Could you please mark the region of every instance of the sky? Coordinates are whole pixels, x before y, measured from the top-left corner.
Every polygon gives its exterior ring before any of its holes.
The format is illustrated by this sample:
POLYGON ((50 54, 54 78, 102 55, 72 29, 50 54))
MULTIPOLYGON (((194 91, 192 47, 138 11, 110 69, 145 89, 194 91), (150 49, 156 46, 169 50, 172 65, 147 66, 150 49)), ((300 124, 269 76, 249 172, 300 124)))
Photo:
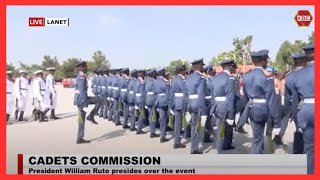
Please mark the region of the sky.
POLYGON ((7 6, 7 62, 18 65, 18 61, 28 64, 41 64, 44 55, 56 56, 61 63, 68 58, 75 57, 85 60, 92 60, 92 56, 95 51, 100 50, 104 52, 114 68, 124 67, 135 68, 164 67, 171 61, 177 59, 184 59, 190 61, 204 57, 204 62, 208 63, 211 58, 225 51, 233 50, 232 40, 236 37, 244 38, 248 35, 253 35, 252 50, 268 49, 270 58, 275 59, 276 54, 282 42, 286 40, 292 41, 297 40, 307 41, 308 37, 314 29, 314 22, 308 27, 299 27, 293 19, 298 10, 307 9, 314 15, 314 6, 309 6, 7 6), (62 18, 69 17, 70 27, 28 27, 28 17, 62 18))

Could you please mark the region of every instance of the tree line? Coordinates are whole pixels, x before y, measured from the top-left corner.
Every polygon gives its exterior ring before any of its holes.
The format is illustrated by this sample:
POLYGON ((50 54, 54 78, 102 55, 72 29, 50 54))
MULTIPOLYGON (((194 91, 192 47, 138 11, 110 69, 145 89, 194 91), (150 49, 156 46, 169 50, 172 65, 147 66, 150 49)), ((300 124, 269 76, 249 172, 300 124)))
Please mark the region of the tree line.
MULTIPOLYGON (((76 64, 83 60, 80 58, 69 58, 60 64, 56 56, 52 57, 48 55, 43 56, 42 65, 34 64, 29 65, 19 61, 19 67, 15 67, 12 63, 6 64, 6 69, 17 73, 21 69, 25 69, 30 72, 41 69, 45 70, 46 68, 51 67, 55 67, 56 69, 55 77, 58 78, 69 77, 73 77, 75 74, 74 68, 76 64)), ((233 39, 232 44, 234 48, 231 50, 223 52, 212 58, 209 63, 214 66, 218 66, 221 61, 227 58, 236 60, 239 65, 245 65, 252 64, 251 57, 250 58, 251 50, 251 44, 253 40, 253 35, 249 35, 243 38, 237 37, 233 39)), ((284 41, 281 45, 276 55, 276 59, 271 61, 271 65, 273 65, 278 71, 285 72, 290 70, 290 65, 292 65, 292 61, 291 57, 293 54, 303 52, 302 48, 308 44, 314 43, 314 30, 308 37, 308 41, 296 40, 292 42, 288 41, 284 41)), ((111 64, 109 60, 101 50, 97 50, 99 51, 94 52, 91 60, 87 61, 88 65, 88 71, 91 72, 97 68, 110 68, 111 64)), ((189 61, 181 59, 177 59, 170 62, 166 68, 169 73, 174 74, 175 66, 185 64, 189 69, 189 61)))

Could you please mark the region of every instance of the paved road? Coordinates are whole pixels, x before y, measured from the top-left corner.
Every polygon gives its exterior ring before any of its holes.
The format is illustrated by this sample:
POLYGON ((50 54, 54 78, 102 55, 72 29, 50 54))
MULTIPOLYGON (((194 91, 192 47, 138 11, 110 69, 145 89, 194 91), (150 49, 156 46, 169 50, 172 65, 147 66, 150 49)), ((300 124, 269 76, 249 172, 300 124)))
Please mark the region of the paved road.
MULTIPOLYGON (((74 88, 64 88, 59 85, 57 87, 59 104, 56 111, 58 116, 62 117, 62 119, 45 122, 35 122, 30 119, 32 108, 31 99, 25 116, 30 120, 27 122, 16 123, 11 119, 12 124, 7 126, 7 173, 17 173, 17 154, 68 154, 76 153, 81 154, 94 154, 98 153, 109 154, 123 154, 130 153, 145 154, 149 153, 166 154, 187 154, 190 150, 190 140, 183 139, 182 142, 188 146, 184 149, 173 149, 173 139, 165 143, 160 143, 158 138, 154 139, 150 139, 148 134, 142 135, 138 135, 128 130, 123 130, 120 126, 116 126, 112 123, 106 120, 97 117, 98 125, 94 125, 87 120, 85 130, 85 138, 91 140, 93 143, 79 145, 75 144, 77 131, 77 110, 73 103, 74 88)), ((249 124, 244 127, 250 133, 246 135, 234 133, 234 144, 237 149, 225 153, 244 154, 250 153, 251 130, 249 124)), ((276 148, 276 154, 292 153, 292 144, 294 128, 294 124, 290 123, 286 134, 284 138, 285 146, 276 148)), ((202 143, 201 148, 205 153, 216 154, 216 148, 210 143, 202 143)), ((167 138, 172 138, 172 133, 169 132, 167 138)), ((93 107, 89 107, 88 112, 93 107)))

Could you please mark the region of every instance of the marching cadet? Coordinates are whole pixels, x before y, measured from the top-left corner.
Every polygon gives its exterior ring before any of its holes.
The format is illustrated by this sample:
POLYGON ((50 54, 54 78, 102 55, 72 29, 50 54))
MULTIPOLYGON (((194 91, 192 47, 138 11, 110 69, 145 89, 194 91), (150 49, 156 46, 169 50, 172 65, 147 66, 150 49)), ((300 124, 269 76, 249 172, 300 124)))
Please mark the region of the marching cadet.
POLYGON ((56 117, 55 112, 56 107, 57 103, 57 92, 55 88, 55 81, 53 75, 55 72, 55 68, 53 67, 49 67, 51 68, 47 68, 48 74, 46 78, 46 96, 47 94, 46 101, 46 105, 48 109, 51 109, 51 112, 50 119, 61 119, 58 117, 56 117))
POLYGON ((157 74, 157 78, 154 85, 154 93, 156 97, 156 101, 155 103, 156 107, 159 109, 159 113, 160 133, 160 141, 161 143, 166 142, 169 140, 166 138, 166 134, 168 119, 168 106, 170 89, 170 85, 168 80, 166 79, 165 78, 166 73, 164 68, 156 72, 157 74))
POLYGON ((181 137, 182 121, 183 117, 186 111, 186 108, 187 96, 185 84, 186 77, 186 66, 184 65, 179 65, 175 67, 176 75, 173 77, 170 90, 170 103, 169 105, 171 110, 174 111, 174 118, 175 116, 174 123, 174 134, 173 132, 174 139, 174 143, 173 145, 174 149, 181 148, 185 148, 186 146, 185 145, 181 143, 181 137))
POLYGON ((145 71, 143 70, 139 70, 141 71, 137 71, 137 77, 138 77, 135 83, 135 109, 138 110, 138 121, 137 130, 136 134, 145 134, 146 132, 142 130, 143 126, 143 122, 146 117, 145 116, 145 99, 146 95, 145 90, 145 71))
POLYGON ((119 107, 120 101, 120 93, 119 82, 121 78, 120 73, 122 69, 116 69, 115 72, 115 74, 112 85, 113 89, 113 96, 114 102, 113 109, 115 118, 114 121, 116 126, 121 125, 120 118, 120 111, 119 107))
POLYGON ((107 68, 105 69, 103 69, 102 72, 103 73, 101 83, 101 96, 102 100, 100 109, 99 112, 100 110, 100 115, 102 115, 103 119, 107 119, 107 108, 106 106, 107 102, 106 104, 107 98, 107 82, 108 74, 109 72, 107 68))
POLYGON ((137 72, 138 71, 135 70, 131 71, 131 77, 128 83, 128 88, 127 86, 128 92, 128 96, 129 114, 129 118, 130 126, 130 131, 136 131, 135 124, 136 119, 135 114, 135 88, 137 76, 137 72))
POLYGON ((46 117, 45 113, 48 108, 47 107, 46 99, 47 87, 46 82, 44 82, 43 76, 43 72, 42 70, 38 70, 34 72, 35 78, 34 82, 33 80, 33 85, 35 102, 34 103, 36 111, 37 109, 37 113, 39 116, 39 122, 43 122, 48 121, 47 117, 46 117))
POLYGON ((86 112, 82 109, 88 107, 89 102, 88 101, 87 89, 88 89, 87 85, 87 81, 85 73, 87 72, 87 66, 85 61, 83 61, 76 65, 76 66, 78 73, 77 78, 76 76, 75 85, 76 93, 74 97, 74 105, 78 107, 79 114, 78 117, 78 130, 76 143, 78 144, 85 143, 90 143, 90 141, 84 139, 85 127, 85 122, 86 112))
MULTIPOLYGON (((184 133, 184 137, 186 138, 190 138, 191 136, 191 129, 190 122, 189 122, 191 118, 191 116, 189 112, 188 108, 186 110, 186 118, 189 119, 187 127, 183 130, 185 131, 184 133)), ((187 72, 187 74, 186 79, 191 76, 193 72, 194 72, 193 67, 190 67, 187 72)), ((187 94, 187 102, 187 103, 186 107, 190 107, 189 106, 188 103, 190 103, 190 101, 188 99, 189 98, 187 94)))
POLYGON ((92 92, 96 97, 97 95, 97 83, 96 85, 97 79, 97 75, 98 77, 97 73, 97 69, 96 69, 91 73, 93 73, 91 81, 91 86, 92 92))
POLYGON ((216 142, 217 152, 219 154, 221 154, 223 150, 228 150, 236 148, 232 145, 233 133, 233 126, 235 118, 235 77, 232 75, 236 72, 237 66, 234 60, 228 60, 221 61, 220 65, 222 66, 223 70, 222 72, 210 79, 209 87, 212 97, 213 95, 212 104, 212 109, 210 110, 210 114, 212 113, 215 117, 215 124, 217 128, 217 134, 224 131, 224 138, 218 137, 216 142))
MULTIPOLYGON (((294 111, 292 108, 292 92, 296 92, 293 89, 293 82, 295 79, 295 73, 306 65, 308 61, 306 57, 305 53, 301 53, 292 56, 293 62, 293 68, 287 75, 285 79, 285 89, 284 110, 285 114, 282 119, 281 124, 281 128, 279 134, 275 135, 274 139, 273 140, 276 144, 280 145, 284 143, 282 143, 282 139, 287 128, 289 119, 291 118, 294 122, 296 127, 296 131, 294 134, 293 149, 293 153, 296 154, 302 154, 303 152, 303 138, 302 134, 299 130, 297 122, 297 118, 292 116, 293 115, 292 111, 294 111), (301 145, 296 145, 298 143, 301 145)), ((299 101, 294 101, 297 102, 299 101)))
POLYGON ((7 75, 6 82, 6 122, 10 121, 9 120, 12 109, 13 103, 13 85, 14 87, 13 79, 13 75, 12 71, 7 71, 6 74, 7 75))
POLYGON ((114 121, 113 112, 113 105, 114 101, 112 93, 113 93, 113 89, 112 85, 114 77, 114 69, 110 69, 109 74, 109 76, 107 81, 107 85, 108 91, 107 89, 108 95, 109 106, 108 109, 108 120, 110 121, 114 121))
POLYGON ((102 99, 101 95, 102 95, 101 89, 102 91, 101 84, 102 78, 101 74, 102 70, 101 69, 97 69, 96 71, 96 75, 94 79, 94 82, 92 79, 92 83, 94 83, 94 85, 90 85, 94 87, 93 92, 95 96, 96 102, 93 109, 91 111, 87 117, 87 121, 88 120, 95 124, 99 124, 98 123, 95 119, 94 116, 97 115, 100 109, 102 103, 102 99))
POLYGON ((198 59, 200 60, 196 60, 191 63, 194 71, 187 79, 185 84, 186 84, 187 93, 189 100, 188 106, 188 110, 191 115, 190 128, 191 126, 191 154, 201 154, 204 152, 199 151, 199 147, 200 133, 198 126, 199 126, 206 121, 207 117, 207 109, 205 101, 205 92, 206 80, 203 74, 202 75, 203 70, 204 62, 203 64, 203 59, 198 59))
POLYGON ((121 78, 119 82, 120 96, 120 103, 122 103, 122 111, 121 109, 123 116, 123 121, 122 128, 125 129, 129 128, 128 123, 129 112, 128 95, 128 86, 129 80, 130 82, 129 75, 130 71, 129 68, 123 68, 121 72, 121 78))
POLYGON ((292 104, 294 109, 294 117, 297 117, 298 126, 302 131, 304 143, 304 149, 307 156, 307 174, 314 174, 314 45, 312 44, 304 48, 305 53, 309 62, 305 67, 297 71, 294 75, 292 98, 293 100, 292 104), (299 99, 303 102, 299 109, 299 111, 297 106, 299 99))
POLYGON ((208 105, 207 111, 208 109, 208 114, 207 119, 205 123, 204 135, 203 142, 210 143, 214 141, 210 138, 210 137, 213 130, 213 128, 212 130, 213 125, 211 121, 213 116, 209 115, 209 112, 211 104, 211 98, 212 98, 209 87, 210 80, 214 75, 215 72, 212 66, 213 65, 208 65, 204 67, 204 72, 206 80, 206 96, 205 96, 207 107, 208 105))
MULTIPOLYGON (((275 130, 275 131, 279 130, 280 114, 279 110, 276 106, 274 81, 272 75, 265 70, 267 66, 269 57, 268 55, 269 51, 267 50, 261 50, 250 55, 255 66, 250 72, 244 74, 243 81, 243 85, 244 97, 247 103, 246 107, 240 118, 246 121, 249 117, 253 133, 253 137, 252 141, 251 152, 253 154, 262 154, 264 150, 264 134, 265 126, 268 121, 271 121, 275 130)), ((238 123, 238 125, 243 125, 243 123, 238 123)))
POLYGON ((19 71, 20 77, 15 80, 15 88, 16 100, 16 104, 15 119, 19 121, 22 121, 27 120, 23 118, 24 114, 24 112, 26 109, 28 98, 28 87, 29 83, 27 77, 26 79, 27 73, 27 71, 25 70, 21 70, 19 71), (19 110, 20 112, 19 118, 18 119, 19 110))
POLYGON ((157 113, 155 110, 156 106, 155 108, 156 97, 154 93, 155 88, 155 84, 156 80, 155 81, 156 75, 156 71, 154 70, 149 70, 147 73, 147 77, 145 86, 146 96, 146 108, 148 111, 149 116, 148 117, 149 122, 150 126, 150 138, 153 138, 161 136, 157 134, 156 133, 156 119, 154 119, 154 117, 156 118, 157 116, 157 115, 153 113, 157 113))
POLYGON ((97 74, 97 75, 95 79, 96 89, 96 97, 99 103, 96 104, 97 107, 96 108, 98 109, 96 113, 93 115, 99 115, 99 117, 102 117, 103 115, 100 110, 102 105, 103 100, 102 93, 103 76, 103 70, 99 68, 99 70, 98 68, 96 72, 97 74))
MULTIPOLYGON (((244 100, 243 96, 243 92, 241 87, 240 85, 242 76, 241 78, 239 71, 236 76, 235 85, 235 112, 236 114, 239 113, 239 117, 240 117, 244 109, 246 104, 246 100, 244 100)), ((235 131, 239 133, 246 134, 247 134, 243 127, 244 125, 239 126, 239 128, 236 124, 235 129, 235 131)), ((239 124, 239 121, 238 122, 239 124)))

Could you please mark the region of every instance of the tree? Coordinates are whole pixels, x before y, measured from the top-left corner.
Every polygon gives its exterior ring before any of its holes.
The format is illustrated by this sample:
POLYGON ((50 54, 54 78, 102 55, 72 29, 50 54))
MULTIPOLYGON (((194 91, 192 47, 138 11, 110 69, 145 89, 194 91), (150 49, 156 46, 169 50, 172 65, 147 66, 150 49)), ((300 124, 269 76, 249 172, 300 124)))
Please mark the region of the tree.
POLYGON ((314 31, 312 31, 311 35, 308 36, 309 45, 310 44, 314 43, 314 31))
POLYGON ((55 55, 52 59, 50 56, 51 55, 46 55, 42 58, 45 60, 42 61, 42 65, 44 68, 45 69, 49 68, 50 67, 55 67, 57 70, 59 67, 60 66, 56 56, 55 55))
POLYGON ((10 71, 15 72, 16 70, 15 66, 11 63, 10 64, 6 63, 6 71, 10 71))
POLYGON ((238 38, 238 37, 233 39, 233 45, 235 49, 234 49, 233 53, 235 54, 233 58, 235 59, 238 64, 243 64, 243 59, 246 65, 251 63, 251 55, 250 57, 251 51, 251 44, 254 36, 250 35, 248 37, 247 35, 244 39, 238 38))
POLYGON ((218 54, 218 56, 217 57, 213 57, 211 61, 211 65, 212 64, 215 66, 219 66, 221 62, 222 61, 226 59, 237 59, 236 56, 236 52, 234 51, 228 51, 218 54))
POLYGON ((295 43, 291 43, 288 41, 286 41, 282 43, 277 54, 276 59, 278 66, 283 66, 284 68, 281 67, 281 69, 285 69, 287 72, 289 69, 289 65, 292 65, 293 63, 292 58, 291 58, 293 54, 299 53, 303 52, 303 47, 306 46, 306 43, 300 40, 297 40, 293 42, 295 43))
POLYGON ((188 61, 179 59, 171 61, 167 67, 166 66, 166 71, 170 73, 171 74, 176 74, 175 72, 175 68, 177 65, 181 65, 185 64, 187 69, 189 69, 190 65, 188 61))
POLYGON ((109 61, 106 57, 104 53, 101 51, 99 50, 95 52, 94 53, 92 57, 93 61, 89 61, 88 64, 88 71, 90 71, 90 72, 97 68, 110 68, 111 65, 109 61))
POLYGON ((74 77, 75 73, 75 68, 76 64, 80 63, 82 60, 79 58, 69 58, 65 61, 64 61, 61 69, 64 77, 74 77))

